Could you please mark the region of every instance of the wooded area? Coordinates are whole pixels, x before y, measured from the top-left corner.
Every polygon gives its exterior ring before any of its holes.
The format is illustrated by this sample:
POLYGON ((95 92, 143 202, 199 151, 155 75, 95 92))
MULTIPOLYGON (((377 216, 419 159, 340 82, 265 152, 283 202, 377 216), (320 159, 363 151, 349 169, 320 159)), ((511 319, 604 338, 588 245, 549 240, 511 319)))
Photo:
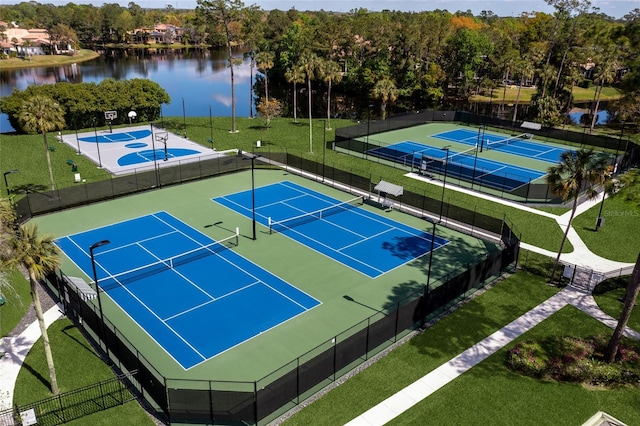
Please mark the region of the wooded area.
POLYGON ((440 107, 444 102, 465 102, 473 95, 482 94, 499 103, 507 89, 517 89, 518 95, 512 112, 514 119, 518 112, 520 88, 535 89, 526 117, 548 126, 561 124, 573 104, 572 92, 575 87, 597 87, 590 111, 597 109, 603 87, 613 85, 625 91, 625 97, 608 108, 617 121, 640 123, 640 8, 633 9, 619 21, 601 13, 587 0, 544 0, 555 8, 555 13, 525 13, 516 17, 500 17, 488 10, 475 17, 471 12, 438 10, 415 13, 393 11, 371 12, 362 8, 345 13, 262 10, 238 0, 199 0, 195 10, 177 10, 170 6, 163 9, 144 9, 132 2, 126 8, 113 3, 100 6, 68 4, 60 7, 32 2, 0 6, 0 20, 30 27, 46 28, 55 40, 66 37, 76 46, 96 49, 102 46, 132 46, 142 32, 154 32, 160 23, 170 36, 164 38, 166 43, 205 47, 228 47, 239 45, 247 47, 254 66, 268 77, 258 79, 256 96, 269 100, 269 81, 297 86, 293 94, 316 91, 324 97, 328 116, 335 115, 330 89, 359 104, 360 110, 373 109, 381 118, 392 108, 401 111, 440 107))

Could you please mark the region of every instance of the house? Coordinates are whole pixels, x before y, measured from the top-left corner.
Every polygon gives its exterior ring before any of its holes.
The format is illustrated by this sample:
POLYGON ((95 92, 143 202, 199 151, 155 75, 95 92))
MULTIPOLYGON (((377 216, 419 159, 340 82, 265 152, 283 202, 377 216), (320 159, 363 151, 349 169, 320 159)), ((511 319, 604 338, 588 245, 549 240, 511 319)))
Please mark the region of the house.
POLYGON ((134 43, 147 44, 170 44, 176 42, 180 42, 183 34, 184 33, 182 29, 170 24, 157 24, 152 28, 147 27, 145 28, 137 28, 130 33, 133 37, 134 43))
POLYGON ((49 35, 46 29, 27 29, 19 28, 13 23, 0 22, 0 27, 2 30, 2 35, 0 45, 2 49, 2 53, 8 55, 13 54, 19 56, 29 56, 46 54, 49 49, 51 44, 49 35))

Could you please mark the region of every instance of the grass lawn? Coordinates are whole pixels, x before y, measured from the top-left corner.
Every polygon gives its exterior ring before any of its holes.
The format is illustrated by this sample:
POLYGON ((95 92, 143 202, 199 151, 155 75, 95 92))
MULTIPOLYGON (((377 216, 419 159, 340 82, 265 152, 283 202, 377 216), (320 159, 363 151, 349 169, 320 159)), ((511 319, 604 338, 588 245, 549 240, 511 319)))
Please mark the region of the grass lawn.
MULTIPOLYGON (((503 86, 494 89, 491 99, 492 103, 499 103, 503 101, 503 95, 506 103, 515 103, 518 93, 518 88, 515 86, 507 86, 505 93, 503 86)), ((573 92, 574 102, 579 103, 592 102, 597 86, 593 86, 589 88, 574 87, 573 92)), ((620 99, 623 95, 621 91, 613 87, 604 87, 602 92, 601 99, 602 102, 620 99)), ((532 96, 537 93, 537 89, 529 87, 523 87, 520 91, 519 103, 527 103, 531 102, 532 96)), ((486 91, 484 95, 472 95, 469 100, 473 102, 489 102, 490 98, 490 91, 486 91)))
MULTIPOLYGON (((61 392, 66 392, 100 382, 114 377, 113 373, 98 356, 79 331, 67 318, 55 322, 48 328, 58 382, 61 392)), ((39 339, 30 351, 19 374, 15 388, 14 404, 22 405, 51 397, 49 385, 49 375, 41 339, 39 339)), ((122 406, 118 406, 77 420, 74 424, 123 424, 150 425, 154 424, 145 411, 140 407, 135 400, 122 406)))
MULTIPOLYGON (((437 199, 441 199, 441 187, 419 183, 404 176, 406 171, 377 163, 334 152, 331 148, 323 152, 323 140, 330 141, 335 140, 335 128, 353 125, 352 120, 331 120, 332 128, 324 133, 322 120, 313 121, 313 152, 309 153, 309 132, 308 121, 299 120, 296 124, 289 118, 273 120, 270 128, 266 129, 260 119, 238 118, 236 127, 240 132, 233 134, 229 133, 231 126, 231 117, 218 117, 213 120, 213 130, 214 146, 219 150, 237 148, 246 151, 286 150, 319 163, 325 158, 327 165, 369 178, 373 182, 383 179, 402 185, 408 190, 437 199), (261 140, 263 147, 259 149, 254 148, 257 140, 261 140)), ((506 215, 516 226, 524 242, 553 251, 558 250, 562 236, 562 231, 553 219, 544 217, 447 189, 445 193, 445 200, 453 205, 502 219, 506 215)), ((0 145, 3 154, 0 163, 2 170, 17 169, 21 172, 8 175, 9 187, 20 189, 48 190, 49 184, 45 155, 41 135, 12 135, 2 138, 0 145)), ((54 133, 48 135, 49 143, 57 149, 51 155, 56 187, 61 188, 75 185, 73 173, 66 161, 70 159, 76 162, 83 178, 90 182, 105 180, 110 175, 81 155, 76 155, 74 150, 65 144, 58 143, 54 133)), ((186 118, 189 139, 208 147, 211 130, 208 116, 186 118)), ((166 129, 176 132, 183 129, 183 118, 164 118, 166 129)), ((571 245, 566 243, 564 252, 572 251, 571 245)), ((0 182, 0 187, 5 194, 4 182, 0 182)))
MULTIPOLYGON (((288 420, 287 425, 317 424, 326 425, 343 424, 415 381, 466 349, 499 329, 557 292, 557 288, 545 285, 544 279, 526 271, 519 271, 483 294, 469 302, 402 346, 396 349, 375 364, 333 390, 288 420)), ((441 418, 431 424, 453 424, 441 418)))
POLYGON ((552 335, 589 336, 595 334, 611 334, 610 329, 573 307, 566 307, 508 346, 487 359, 394 420, 388 425, 411 425, 424 418, 430 418, 430 424, 476 425, 481 424, 510 424, 538 426, 542 424, 565 425, 580 425, 598 411, 604 411, 629 425, 636 424, 640 416, 640 408, 637 403, 639 387, 623 387, 615 389, 591 388, 580 385, 537 380, 518 375, 505 367, 506 351, 520 341, 540 339, 552 335))
MULTIPOLYGON (((46 191, 50 189, 50 185, 43 139, 41 135, 3 135, 0 144, 0 151, 2 155, 0 159, 0 169, 5 170, 15 169, 20 171, 7 176, 7 183, 14 192, 20 192, 26 189, 33 191, 46 191)), ((73 160, 78 166, 78 170, 88 182, 107 179, 110 175, 107 171, 100 169, 84 155, 76 155, 76 151, 63 143, 59 143, 56 138, 56 132, 47 133, 48 145, 55 150, 50 152, 54 181, 58 189, 74 185, 74 174, 66 160, 73 160)), ((6 194, 6 189, 2 181, 2 194, 6 194)))
MULTIPOLYGON (((422 423, 428 418, 429 424, 444 425, 510 424, 527 425, 552 424, 570 425, 581 424, 598 410, 603 410, 629 424, 640 416, 640 408, 637 404, 638 388, 623 388, 614 390, 588 389, 579 385, 542 382, 518 375, 507 369, 504 363, 507 350, 518 341, 559 334, 582 335, 611 332, 608 328, 572 307, 566 307, 517 340, 478 365, 389 423, 396 425, 410 425, 422 423), (558 401, 571 401, 559 405, 558 401)), ((289 419, 285 425, 323 425, 344 424, 426 374, 525 312, 553 294, 557 290, 544 284, 544 279, 525 271, 519 271, 492 289, 473 300, 363 372, 345 382, 289 419)))
POLYGON ((19 272, 13 271, 8 273, 7 278, 14 290, 3 289, 2 294, 6 299, 6 303, 0 307, 0 337, 4 337, 14 329, 26 312, 29 307, 31 302, 30 287, 28 280, 19 272))
POLYGON ((80 49, 75 56, 61 55, 34 55, 27 59, 12 57, 14 58, 3 59, 1 63, 1 67, 3 70, 33 67, 48 67, 57 66, 87 61, 101 56, 96 52, 88 49, 80 49))
POLYGON ((622 262, 635 263, 640 249, 640 207, 635 203, 626 200, 622 194, 620 196, 606 199, 603 206, 602 215, 605 221, 603 226, 596 232, 594 229, 600 208, 601 202, 594 206, 574 219, 573 227, 592 252, 605 258, 622 262))
MULTIPOLYGON (((622 312, 623 306, 623 300, 631 276, 623 276, 607 280, 597 285, 593 293, 598 306, 605 312, 618 320, 622 312)), ((640 332, 640 309, 637 304, 632 310, 630 318, 627 325, 632 329, 640 332)))

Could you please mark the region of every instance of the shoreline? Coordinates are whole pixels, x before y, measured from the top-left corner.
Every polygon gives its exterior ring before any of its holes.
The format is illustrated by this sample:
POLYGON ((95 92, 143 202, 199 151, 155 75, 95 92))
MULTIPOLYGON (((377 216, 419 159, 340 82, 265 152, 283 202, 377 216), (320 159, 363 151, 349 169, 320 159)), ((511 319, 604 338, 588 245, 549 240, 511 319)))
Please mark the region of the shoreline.
POLYGON ((0 70, 11 70, 29 68, 52 67, 68 65, 75 63, 85 62, 96 58, 100 56, 99 53, 89 49, 80 49, 77 54, 72 56, 66 55, 35 55, 30 58, 32 59, 12 58, 0 60, 0 70))

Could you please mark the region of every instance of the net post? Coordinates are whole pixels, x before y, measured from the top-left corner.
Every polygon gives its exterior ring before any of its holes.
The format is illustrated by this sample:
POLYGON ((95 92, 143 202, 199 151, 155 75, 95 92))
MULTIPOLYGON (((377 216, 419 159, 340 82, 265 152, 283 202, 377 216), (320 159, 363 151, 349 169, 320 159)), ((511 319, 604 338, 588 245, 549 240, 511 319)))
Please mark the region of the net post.
POLYGON ((236 227, 235 232, 236 244, 236 248, 239 244, 239 239, 240 231, 239 227, 236 227))
POLYGON ((269 234, 272 234, 272 219, 273 218, 269 217, 268 218, 269 234))

